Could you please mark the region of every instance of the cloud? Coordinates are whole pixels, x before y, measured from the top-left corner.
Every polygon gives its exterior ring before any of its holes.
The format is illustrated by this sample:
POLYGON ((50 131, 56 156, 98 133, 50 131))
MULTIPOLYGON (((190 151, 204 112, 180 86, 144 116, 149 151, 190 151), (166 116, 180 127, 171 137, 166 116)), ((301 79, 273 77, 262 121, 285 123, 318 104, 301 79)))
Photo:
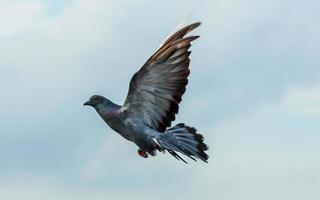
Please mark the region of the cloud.
MULTIPOLYGON (((44 2, 34 1, 26 3, 17 2, 5 3, 1 7, 2 11, 2 18, 0 26, 3 28, 2 33, 7 35, 0 38, 1 45, 0 54, 2 55, 0 73, 3 96, 10 96, 10 98, 3 99, 0 107, 2 111, 0 118, 17 117, 19 112, 23 110, 24 114, 52 112, 57 109, 69 98, 75 96, 79 96, 79 90, 83 91, 88 87, 92 87, 87 82, 95 83, 95 66, 103 67, 104 61, 94 61, 95 56, 109 40, 113 24, 111 19, 114 9, 112 1, 78 1, 67 7, 61 14, 54 16, 48 16, 45 11, 46 3, 44 2), (10 109, 5 105, 16 104, 15 109, 10 109), (39 102, 46 102, 46 104, 39 104, 39 102), (38 110, 34 111, 35 106, 38 110)), ((106 83, 111 83, 113 76, 107 76, 106 83)), ((21 116, 27 119, 29 117, 21 116)), ((34 114, 31 118, 35 118, 34 114)))
POLYGON ((266 102, 255 107, 250 108, 244 112, 226 118, 207 130, 203 130, 207 134, 207 141, 211 148, 209 164, 206 168, 199 170, 193 176, 190 188, 198 188, 193 191, 194 198, 203 199, 259 199, 264 200, 278 198, 285 200, 291 200, 305 198, 314 200, 319 198, 320 194, 317 189, 320 185, 320 170, 320 162, 318 158, 320 137, 318 133, 320 129, 317 110, 319 102, 319 85, 315 84, 311 86, 301 86, 289 88, 278 101, 266 102))
POLYGON ((282 107, 288 111, 289 112, 295 114, 318 116, 320 115, 320 84, 315 84, 311 86, 303 86, 305 87, 298 86, 294 87, 290 87, 282 99, 282 107))
POLYGON ((142 193, 141 190, 135 189, 126 189, 125 191, 112 188, 96 189, 89 189, 85 187, 81 188, 67 187, 53 178, 44 177, 24 176, 26 177, 21 177, 17 180, 12 180, 12 176, 10 180, 1 179, 0 194, 1 198, 15 200, 21 199, 30 200, 53 200, 57 199, 66 200, 74 199, 83 200, 91 199, 93 200, 112 199, 116 200, 132 198, 145 200, 150 199, 150 195, 156 200, 161 200, 161 197, 156 195, 150 190, 144 190, 142 193))
POLYGON ((4 37, 23 32, 30 30, 36 27, 40 23, 41 23, 44 16, 44 4, 38 2, 16 3, 10 3, 10 1, 1 2, 0 13, 0 18, 2 19, 0 22, 0 36, 4 37))

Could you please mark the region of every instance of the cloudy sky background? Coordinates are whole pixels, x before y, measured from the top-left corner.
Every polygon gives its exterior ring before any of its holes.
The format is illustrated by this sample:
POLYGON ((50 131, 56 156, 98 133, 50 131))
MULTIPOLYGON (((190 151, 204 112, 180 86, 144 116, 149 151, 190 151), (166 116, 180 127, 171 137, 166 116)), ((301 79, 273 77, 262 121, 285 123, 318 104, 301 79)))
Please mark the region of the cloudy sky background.
POLYGON ((279 0, 262 1, 250 0, 164 1, 64 0, 0 0, 0 183, 0 198, 14 200, 27 199, 34 200, 137 199, 142 200, 151 198, 155 200, 172 199, 267 200, 271 199, 294 200, 306 199, 315 200, 320 198, 320 134, 320 77, 320 2, 315 0, 279 0), (203 133, 211 149, 209 164, 199 162, 186 165, 167 155, 159 154, 156 158, 143 159, 137 156, 137 147, 125 141, 107 127, 93 110, 81 105, 93 94, 102 94, 121 104, 126 96, 129 80, 171 30, 192 13, 191 21, 203 21, 202 26, 195 32, 202 37, 193 44, 190 81, 177 120, 196 127, 203 133))

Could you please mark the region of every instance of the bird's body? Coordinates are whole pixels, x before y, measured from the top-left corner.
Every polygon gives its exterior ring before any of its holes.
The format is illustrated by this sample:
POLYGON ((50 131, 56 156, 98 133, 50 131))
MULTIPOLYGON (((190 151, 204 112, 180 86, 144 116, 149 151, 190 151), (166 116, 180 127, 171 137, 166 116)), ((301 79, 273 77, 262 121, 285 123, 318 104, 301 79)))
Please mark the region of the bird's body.
POLYGON ((207 145, 203 143, 203 136, 197 133, 195 128, 180 124, 171 127, 171 121, 175 120, 175 115, 178 111, 181 98, 185 91, 188 82, 189 68, 190 61, 189 56, 191 52, 188 50, 192 41, 198 38, 198 36, 191 36, 185 37, 185 35, 201 24, 195 23, 181 29, 169 37, 163 44, 150 58, 137 73, 135 73, 131 80, 128 94, 125 103, 121 106, 114 103, 102 96, 98 95, 94 95, 84 104, 94 107, 103 120, 115 131, 128 140, 134 142, 139 148, 138 153, 145 158, 149 154, 153 156, 156 155, 156 151, 167 151, 176 158, 185 161, 175 152, 179 152, 193 159, 198 158, 206 162, 209 156, 204 152, 208 150, 207 145))
POLYGON ((104 98, 105 103, 103 103, 96 107, 96 110, 100 116, 113 130, 117 132, 126 139, 135 143, 142 149, 143 149, 151 155, 155 154, 154 149, 155 151, 155 145, 153 140, 159 132, 145 125, 142 120, 141 120, 136 116, 128 113, 122 110, 120 106, 113 103, 107 99, 101 96, 100 98, 104 98))

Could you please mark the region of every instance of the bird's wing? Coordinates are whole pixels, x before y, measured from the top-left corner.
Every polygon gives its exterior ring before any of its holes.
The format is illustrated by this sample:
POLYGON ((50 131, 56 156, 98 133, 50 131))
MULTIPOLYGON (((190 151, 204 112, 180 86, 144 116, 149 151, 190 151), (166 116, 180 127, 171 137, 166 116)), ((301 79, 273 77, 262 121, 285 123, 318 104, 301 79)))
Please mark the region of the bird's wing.
POLYGON ((191 51, 187 51, 191 47, 191 42, 200 36, 185 36, 191 31, 200 25, 200 22, 189 25, 179 30, 170 36, 163 44, 147 61, 139 71, 135 73, 130 82, 129 91, 124 104, 121 109, 125 112, 136 116, 142 119, 145 124, 156 129, 161 132, 165 131, 167 127, 170 127, 171 123, 175 118, 175 114, 178 114, 179 105, 181 98, 185 91, 188 80, 190 59, 189 58, 191 51))

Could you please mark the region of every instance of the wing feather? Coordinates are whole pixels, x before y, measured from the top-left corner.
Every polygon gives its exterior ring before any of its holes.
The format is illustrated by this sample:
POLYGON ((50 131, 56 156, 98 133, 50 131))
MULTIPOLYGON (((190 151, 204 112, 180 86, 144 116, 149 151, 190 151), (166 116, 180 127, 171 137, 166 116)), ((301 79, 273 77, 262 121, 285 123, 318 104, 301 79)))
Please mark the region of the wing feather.
POLYGON ((185 93, 188 82, 188 77, 190 73, 189 67, 190 61, 189 57, 191 52, 189 49, 191 46, 191 42, 200 36, 185 36, 190 32, 199 26, 201 22, 197 22, 189 25, 179 30, 168 38, 163 44, 147 61, 139 71, 135 73, 130 82, 129 91, 122 110, 129 114, 141 118, 145 124, 161 132, 165 131, 167 127, 171 127, 171 122, 175 120, 175 116, 178 112, 182 95, 185 93))

